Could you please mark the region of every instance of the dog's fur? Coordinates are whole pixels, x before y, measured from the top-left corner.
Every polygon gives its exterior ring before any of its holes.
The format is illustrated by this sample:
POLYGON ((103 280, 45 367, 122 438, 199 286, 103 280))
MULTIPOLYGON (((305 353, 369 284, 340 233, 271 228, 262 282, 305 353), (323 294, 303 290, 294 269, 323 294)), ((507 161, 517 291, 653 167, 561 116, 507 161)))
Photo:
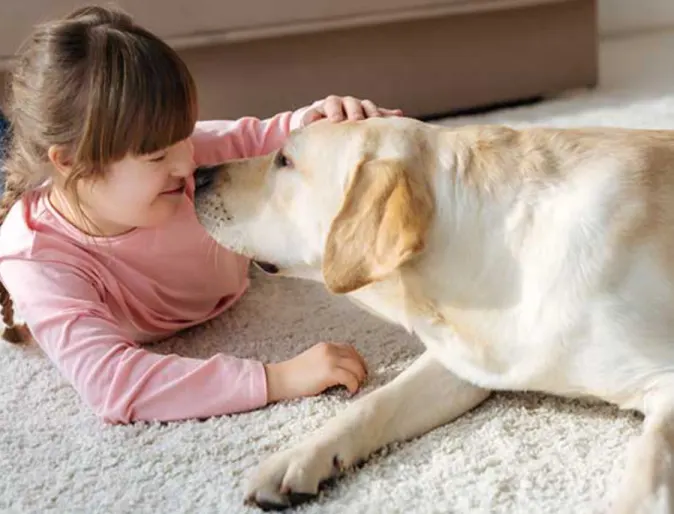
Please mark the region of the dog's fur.
POLYGON ((599 128, 566 130, 539 128, 520 130, 494 126, 472 126, 450 129, 401 117, 341 123, 318 122, 293 133, 282 150, 272 155, 226 163, 198 173, 212 173, 210 184, 198 189, 195 208, 202 223, 220 244, 257 260, 274 264, 283 275, 323 281, 331 292, 348 295, 370 311, 417 334, 428 350, 416 362, 388 385, 360 399, 299 445, 270 457, 252 479, 247 499, 262 507, 283 508, 317 494, 320 483, 365 458, 383 445, 420 435, 459 416, 484 401, 492 390, 539 391, 557 395, 595 397, 645 414, 643 434, 633 442, 619 495, 612 503, 612 512, 671 512, 674 501, 674 132, 599 128))

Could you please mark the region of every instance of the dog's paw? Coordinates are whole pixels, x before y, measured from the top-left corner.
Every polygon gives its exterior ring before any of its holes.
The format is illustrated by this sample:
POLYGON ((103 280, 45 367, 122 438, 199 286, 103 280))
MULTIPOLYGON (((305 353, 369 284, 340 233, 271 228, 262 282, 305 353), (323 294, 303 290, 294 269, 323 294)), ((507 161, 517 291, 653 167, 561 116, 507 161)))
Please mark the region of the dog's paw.
POLYGON ((318 495, 319 488, 326 480, 336 477, 344 468, 339 456, 331 445, 321 446, 305 444, 276 454, 267 460, 258 468, 249 484, 246 496, 246 504, 255 505, 266 511, 271 510, 283 510, 310 501, 318 495))

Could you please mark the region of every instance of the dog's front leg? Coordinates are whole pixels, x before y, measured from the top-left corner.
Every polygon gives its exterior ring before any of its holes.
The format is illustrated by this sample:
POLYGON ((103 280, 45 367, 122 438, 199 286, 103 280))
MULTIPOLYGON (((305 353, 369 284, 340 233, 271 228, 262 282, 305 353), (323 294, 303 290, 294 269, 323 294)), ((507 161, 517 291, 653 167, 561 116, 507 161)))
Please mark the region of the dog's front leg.
POLYGON ((426 352, 394 380, 380 389, 358 400, 297 446, 274 455, 258 469, 251 482, 246 500, 265 509, 282 509, 308 500, 317 495, 320 483, 359 462, 364 460, 374 451, 389 443, 406 440, 425 433, 463 414, 486 399, 490 392, 462 381, 426 352))
POLYGON ((674 514, 674 395, 670 386, 661 392, 651 392, 646 410, 643 431, 630 445, 625 473, 617 495, 613 498, 612 514, 674 514))

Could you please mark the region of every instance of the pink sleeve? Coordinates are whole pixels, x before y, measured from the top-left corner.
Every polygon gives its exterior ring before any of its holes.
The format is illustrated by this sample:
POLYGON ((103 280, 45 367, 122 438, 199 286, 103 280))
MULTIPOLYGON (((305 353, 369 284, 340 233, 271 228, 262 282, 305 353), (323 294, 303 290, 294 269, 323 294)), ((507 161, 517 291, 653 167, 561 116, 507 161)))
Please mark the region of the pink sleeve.
POLYGON ((171 421, 235 413, 254 409, 267 404, 265 367, 259 362, 217 354, 206 360, 157 354, 141 349, 119 328, 92 281, 66 265, 43 261, 5 260, 0 265, 1 278, 11 293, 18 311, 45 352, 76 390, 84 402, 103 420, 110 423, 126 423, 137 420, 171 421))
POLYGON ((284 112, 265 120, 261 120, 251 117, 246 117, 231 121, 227 120, 199 121, 196 125, 192 138, 194 146, 194 156, 197 166, 216 164, 224 161, 267 154, 280 148, 291 131, 300 126, 303 114, 312 106, 308 106, 293 112, 284 112))

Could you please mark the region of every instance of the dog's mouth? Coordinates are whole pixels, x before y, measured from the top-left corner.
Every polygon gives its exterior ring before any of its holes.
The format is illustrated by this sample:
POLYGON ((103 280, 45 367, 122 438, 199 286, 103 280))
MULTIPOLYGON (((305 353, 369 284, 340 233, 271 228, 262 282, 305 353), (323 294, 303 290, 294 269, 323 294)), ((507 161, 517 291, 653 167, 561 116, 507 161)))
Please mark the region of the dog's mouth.
POLYGON ((279 273, 279 268, 275 265, 271 263, 263 261, 253 260, 253 264, 265 273, 271 275, 275 275, 279 273))

